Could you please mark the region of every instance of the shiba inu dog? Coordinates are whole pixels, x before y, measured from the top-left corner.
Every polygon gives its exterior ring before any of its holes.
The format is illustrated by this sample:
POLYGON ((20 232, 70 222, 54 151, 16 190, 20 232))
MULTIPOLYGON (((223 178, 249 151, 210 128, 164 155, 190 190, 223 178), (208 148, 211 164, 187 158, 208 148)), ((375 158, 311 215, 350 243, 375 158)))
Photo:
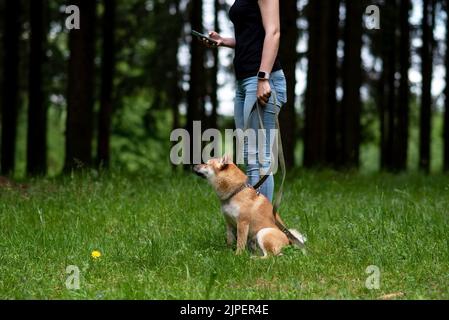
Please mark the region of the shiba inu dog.
MULTIPOLYGON (((283 224, 279 214, 273 215, 273 206, 266 197, 257 193, 252 187, 247 184, 248 178, 232 161, 227 155, 222 158, 209 160, 207 163, 195 166, 193 169, 195 173, 201 177, 206 179, 213 188, 221 201, 222 209, 225 218, 227 229, 227 242, 230 247, 236 242, 237 244, 236 254, 240 254, 244 251, 248 244, 251 249, 260 249, 264 259, 270 255, 280 255, 283 248, 293 243, 289 239, 285 233, 280 230, 276 224, 275 218, 283 224)), ((289 230, 292 235, 302 244, 307 240, 297 230, 289 230)))

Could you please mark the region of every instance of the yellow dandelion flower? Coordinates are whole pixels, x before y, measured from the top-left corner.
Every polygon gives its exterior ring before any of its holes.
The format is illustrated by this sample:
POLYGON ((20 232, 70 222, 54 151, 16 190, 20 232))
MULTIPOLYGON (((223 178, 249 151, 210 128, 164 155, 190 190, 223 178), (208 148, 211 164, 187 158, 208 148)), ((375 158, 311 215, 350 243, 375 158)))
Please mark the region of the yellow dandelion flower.
POLYGON ((101 252, 96 250, 91 253, 92 258, 97 259, 101 257, 101 252))

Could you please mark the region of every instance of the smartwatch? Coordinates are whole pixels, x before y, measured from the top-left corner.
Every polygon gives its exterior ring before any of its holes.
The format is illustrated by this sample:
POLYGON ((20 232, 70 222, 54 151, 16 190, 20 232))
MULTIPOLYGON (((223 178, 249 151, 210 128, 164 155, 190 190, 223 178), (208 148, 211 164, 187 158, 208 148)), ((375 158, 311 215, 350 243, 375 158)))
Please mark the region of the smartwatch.
POLYGON ((257 75, 257 78, 260 80, 269 80, 270 76, 270 74, 266 72, 260 71, 259 71, 257 75))

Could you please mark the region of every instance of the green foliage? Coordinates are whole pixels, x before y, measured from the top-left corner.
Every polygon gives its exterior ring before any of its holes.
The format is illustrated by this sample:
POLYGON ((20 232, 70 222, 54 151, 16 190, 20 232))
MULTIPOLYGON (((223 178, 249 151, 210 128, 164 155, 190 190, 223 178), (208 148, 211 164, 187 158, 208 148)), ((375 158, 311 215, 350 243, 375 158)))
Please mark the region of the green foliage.
MULTIPOLYGON (((172 6, 177 7, 177 1, 160 1, 150 2, 138 0, 118 1, 117 14, 116 49, 116 73, 113 97, 114 110, 111 142, 113 166, 131 171, 143 169, 153 169, 162 165, 168 170, 169 130, 172 126, 172 118, 169 113, 174 101, 169 99, 178 91, 176 80, 178 75, 172 67, 177 65, 177 49, 183 20, 179 9, 172 11, 172 6), (165 41, 167 36, 175 41, 165 41), (169 77, 170 72, 174 73, 169 77)), ((48 17, 50 22, 48 38, 47 59, 44 64, 45 89, 48 95, 48 160, 50 177, 61 173, 65 155, 65 133, 67 74, 67 66, 69 54, 68 43, 68 32, 64 26, 65 14, 61 3, 49 0, 48 17)), ((25 174, 27 106, 27 66, 27 50, 23 50, 21 85, 22 106, 19 115, 16 159, 17 163, 15 175, 22 178, 25 174)), ((98 99, 100 81, 99 68, 101 61, 96 60, 96 98, 98 99)), ((100 55, 101 18, 97 30, 97 55, 100 55)), ((26 6, 23 16, 24 21, 28 19, 29 13, 26 6)), ((29 34, 28 25, 25 25, 24 34, 29 34)), ((102 6, 99 5, 98 13, 101 17, 102 6)), ((27 48, 25 35, 22 46, 27 48)), ((92 141, 94 147, 97 141, 92 141)))
POLYGON ((116 113, 114 121, 114 131, 112 137, 112 154, 115 155, 113 161, 116 166, 132 172, 143 169, 156 171, 157 170, 166 172, 171 169, 168 164, 170 143, 169 139, 170 133, 170 119, 166 111, 155 111, 150 108, 152 99, 148 94, 143 93, 134 97, 130 97, 124 101, 128 108, 119 109, 116 113))

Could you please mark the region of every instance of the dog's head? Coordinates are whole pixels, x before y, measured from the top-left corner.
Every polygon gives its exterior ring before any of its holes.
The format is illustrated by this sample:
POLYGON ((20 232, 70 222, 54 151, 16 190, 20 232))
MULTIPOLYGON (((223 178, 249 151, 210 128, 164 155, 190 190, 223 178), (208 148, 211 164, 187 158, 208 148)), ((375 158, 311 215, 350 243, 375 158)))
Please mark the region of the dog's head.
POLYGON ((224 174, 226 170, 233 161, 227 156, 220 158, 212 159, 208 160, 205 164, 202 164, 194 166, 193 171, 199 176, 206 179, 210 182, 214 181, 219 176, 224 174))
POLYGON ((229 188, 233 188, 234 186, 239 184, 246 183, 247 178, 245 174, 234 164, 229 156, 224 156, 224 157, 215 159, 211 159, 204 164, 194 166, 193 171, 199 176, 205 179, 213 186, 217 193, 221 194, 227 192, 229 188))

